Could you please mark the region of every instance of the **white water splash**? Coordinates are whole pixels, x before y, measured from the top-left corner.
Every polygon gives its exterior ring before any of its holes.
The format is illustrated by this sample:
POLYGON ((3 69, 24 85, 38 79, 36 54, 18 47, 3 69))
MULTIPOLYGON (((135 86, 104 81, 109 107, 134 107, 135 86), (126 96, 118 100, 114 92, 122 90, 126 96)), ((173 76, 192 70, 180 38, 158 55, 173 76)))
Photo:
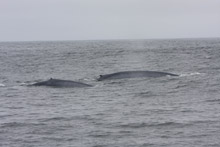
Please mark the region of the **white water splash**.
POLYGON ((0 87, 5 87, 5 85, 0 83, 0 87))
POLYGON ((180 77, 193 76, 197 75, 201 75, 203 73, 195 72, 194 73, 190 73, 180 74, 180 77))
POLYGON ((27 83, 20 83, 20 86, 27 86, 29 84, 27 83))

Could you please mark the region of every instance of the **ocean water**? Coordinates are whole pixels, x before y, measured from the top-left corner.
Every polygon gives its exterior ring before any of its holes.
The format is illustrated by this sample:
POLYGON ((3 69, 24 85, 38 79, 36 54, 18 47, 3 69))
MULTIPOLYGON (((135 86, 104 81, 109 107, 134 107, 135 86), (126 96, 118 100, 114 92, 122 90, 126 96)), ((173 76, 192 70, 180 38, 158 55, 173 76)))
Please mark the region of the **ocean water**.
POLYGON ((62 41, 40 42, 0 42, 0 146, 5 147, 220 147, 220 141, 220 38, 210 39, 184 39, 162 40, 126 40, 92 41, 62 41), (179 74, 179 77, 143 78, 102 81, 96 81, 98 75, 127 70, 148 70, 161 71, 179 74), (85 88, 61 88, 39 87, 28 87, 27 84, 45 80, 53 78, 78 81, 93 85, 93 87, 85 88))

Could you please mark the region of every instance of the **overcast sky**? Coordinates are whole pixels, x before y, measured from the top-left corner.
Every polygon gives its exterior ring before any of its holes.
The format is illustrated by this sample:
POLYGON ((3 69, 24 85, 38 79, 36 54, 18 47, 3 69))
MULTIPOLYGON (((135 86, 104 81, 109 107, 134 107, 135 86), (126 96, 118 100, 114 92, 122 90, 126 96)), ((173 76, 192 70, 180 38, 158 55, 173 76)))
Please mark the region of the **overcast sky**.
POLYGON ((117 39, 141 39, 164 38, 190 38, 213 37, 220 37, 220 0, 0 0, 0 41, 30 41, 53 40, 82 40, 117 39))

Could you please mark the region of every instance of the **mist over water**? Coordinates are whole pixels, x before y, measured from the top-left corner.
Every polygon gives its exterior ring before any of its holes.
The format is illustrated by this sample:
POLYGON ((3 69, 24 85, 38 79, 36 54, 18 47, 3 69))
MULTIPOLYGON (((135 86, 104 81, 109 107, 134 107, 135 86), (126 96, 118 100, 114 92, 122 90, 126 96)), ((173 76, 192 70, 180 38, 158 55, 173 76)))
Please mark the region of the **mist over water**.
POLYGON ((9 147, 26 147, 30 146, 43 147, 53 146, 72 147, 113 147, 145 146, 154 147, 166 146, 170 147, 209 146, 218 147, 220 143, 220 91, 220 39, 185 39, 163 40, 126 40, 92 41, 22 42, 10 42, 0 43, 0 141, 0 146, 9 147), (168 72, 181 75, 178 77, 142 78, 101 81, 95 81, 99 75, 128 70, 148 70, 168 72), (49 79, 50 78, 78 81, 94 85, 90 88, 66 88, 32 87, 25 86, 28 84, 49 79))

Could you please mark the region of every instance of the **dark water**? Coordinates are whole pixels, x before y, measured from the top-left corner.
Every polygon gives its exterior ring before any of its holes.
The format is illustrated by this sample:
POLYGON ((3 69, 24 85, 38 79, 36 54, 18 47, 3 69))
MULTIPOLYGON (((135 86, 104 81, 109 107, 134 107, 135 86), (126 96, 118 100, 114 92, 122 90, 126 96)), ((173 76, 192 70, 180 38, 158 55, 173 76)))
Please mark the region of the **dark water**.
POLYGON ((0 43, 0 146, 7 147, 128 147, 220 147, 220 141, 220 39, 181 39, 177 40, 148 40, 92 41, 36 42, 14 42, 0 43), (95 78, 99 75, 125 70, 155 70, 180 74, 180 77, 144 78, 97 82, 95 78), (25 86, 26 84, 51 78, 56 78, 84 82, 95 86, 91 88, 64 88, 30 87, 25 86))

